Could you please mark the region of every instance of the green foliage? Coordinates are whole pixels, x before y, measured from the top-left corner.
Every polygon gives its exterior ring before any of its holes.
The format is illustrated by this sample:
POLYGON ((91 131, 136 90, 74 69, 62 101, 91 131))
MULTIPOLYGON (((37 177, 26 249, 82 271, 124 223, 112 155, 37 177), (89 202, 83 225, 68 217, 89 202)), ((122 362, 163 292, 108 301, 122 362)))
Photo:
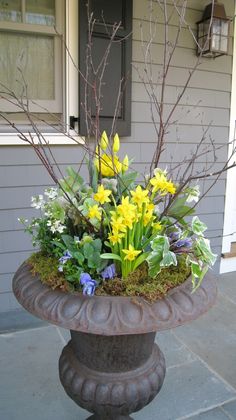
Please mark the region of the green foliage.
MULTIPOLYGON (((99 272, 103 269, 107 262, 101 259, 102 241, 98 238, 94 238, 90 236, 86 235, 80 240, 69 235, 62 235, 60 241, 54 241, 54 254, 61 258, 63 262, 63 256, 67 251, 72 257, 66 260, 67 261, 61 263, 60 266, 63 271, 65 278, 70 282, 74 284, 78 284, 79 282, 81 273, 89 271, 90 275, 94 278, 100 279, 99 272)), ((58 264, 59 267, 59 261, 58 264)))
POLYGON ((60 184, 64 191, 68 192, 67 193, 75 195, 77 193, 81 190, 81 188, 85 186, 83 178, 79 175, 79 173, 75 171, 72 167, 68 167, 66 171, 68 176, 61 180, 60 183, 60 184))
MULTIPOLYGON (((199 286, 208 268, 214 264, 216 257, 211 250, 209 242, 204 236, 206 225, 196 216, 190 220, 189 216, 195 213, 190 201, 197 201, 200 193, 198 186, 183 186, 175 184, 168 177, 167 171, 156 167, 144 186, 136 183, 138 173, 129 169, 130 161, 127 155, 121 161, 117 154, 120 144, 118 134, 108 148, 109 138, 103 132, 100 144, 96 145, 95 158, 87 161, 89 176, 89 185, 74 168, 68 167, 64 178, 59 181, 59 188, 47 188, 43 195, 33 196, 31 205, 41 213, 29 223, 21 219, 26 231, 31 234, 34 246, 39 246, 41 253, 53 266, 53 285, 58 283, 61 288, 64 278, 65 284, 75 288, 79 287, 81 274, 86 273, 100 285, 103 277, 110 273, 114 274, 114 264, 121 279, 109 280, 101 286, 101 290, 109 289, 109 293, 114 294, 119 290, 121 294, 125 291, 126 295, 142 295, 151 300, 168 290, 175 282, 169 281, 169 272, 173 278, 179 277, 175 284, 179 284, 181 275, 180 267, 184 273, 192 273, 193 291, 199 286), (107 267, 113 263, 113 268, 107 267), (138 275, 139 281, 135 280, 138 275)), ((34 261, 34 269, 42 271, 40 265, 34 261)), ((47 272, 50 280, 50 272, 47 272)))
POLYGON ((197 216, 192 217, 191 228, 194 234, 198 235, 202 235, 207 229, 207 226, 202 222, 200 220, 197 216))
POLYGON ((186 205, 186 201, 187 197, 186 196, 182 196, 184 197, 177 198, 170 207, 167 214, 168 216, 173 218, 179 222, 183 224, 185 224, 184 217, 192 215, 195 211, 195 210, 188 205, 186 205))
POLYGON ((151 241, 151 246, 152 250, 149 254, 147 258, 147 260, 149 267, 149 275, 154 278, 155 277, 160 273, 162 267, 168 267, 172 265, 176 266, 177 265, 177 261, 176 256, 174 252, 170 251, 170 246, 168 238, 169 237, 157 235, 156 238, 151 241))
POLYGON ((122 174, 121 173, 118 179, 118 189, 120 196, 125 195, 127 195, 130 190, 133 189, 134 185, 135 182, 138 175, 138 172, 134 171, 130 172, 127 172, 122 174))

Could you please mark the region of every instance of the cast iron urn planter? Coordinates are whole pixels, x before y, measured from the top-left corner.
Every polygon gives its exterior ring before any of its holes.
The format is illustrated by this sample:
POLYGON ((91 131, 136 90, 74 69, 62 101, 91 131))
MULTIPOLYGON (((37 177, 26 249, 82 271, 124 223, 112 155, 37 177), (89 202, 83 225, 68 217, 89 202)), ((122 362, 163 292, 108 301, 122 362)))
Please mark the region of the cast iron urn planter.
POLYGON ((61 382, 67 394, 79 405, 93 414, 89 419, 100 420, 120 420, 131 419, 130 414, 141 409, 151 401, 161 389, 165 375, 165 360, 162 352, 154 341, 156 332, 175 327, 195 319, 208 310, 216 300, 216 285, 213 278, 208 273, 196 292, 192 293, 191 279, 170 291, 166 297, 151 304, 138 297, 84 296, 77 293, 70 294, 57 290, 53 290, 41 282, 39 278, 32 276, 28 264, 24 263, 15 274, 13 281, 13 290, 16 297, 24 308, 40 318, 64 328, 71 329, 71 339, 62 352, 59 362, 59 372, 61 382))

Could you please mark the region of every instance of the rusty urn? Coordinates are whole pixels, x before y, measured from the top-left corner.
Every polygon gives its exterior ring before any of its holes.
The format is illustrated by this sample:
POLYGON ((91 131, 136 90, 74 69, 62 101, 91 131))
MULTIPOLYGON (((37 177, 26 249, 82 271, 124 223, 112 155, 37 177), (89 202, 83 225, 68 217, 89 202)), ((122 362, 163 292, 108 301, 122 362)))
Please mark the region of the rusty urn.
POLYGON ((139 410, 151 402, 161 389, 165 375, 165 361, 164 356, 155 341, 156 332, 175 327, 195 319, 208 310, 216 300, 216 285, 214 280, 208 273, 196 292, 192 293, 191 279, 169 292, 166 297, 151 304, 140 298, 101 296, 86 296, 76 293, 68 293, 58 290, 52 290, 46 285, 41 283, 40 278, 32 276, 28 265, 24 263, 15 274, 13 281, 13 290, 16 297, 23 307, 31 313, 49 322, 70 330, 72 338, 62 351, 59 362, 59 373, 61 382, 68 396, 73 399, 75 403, 92 413, 89 419, 100 420, 120 420, 131 419, 130 415, 139 410))

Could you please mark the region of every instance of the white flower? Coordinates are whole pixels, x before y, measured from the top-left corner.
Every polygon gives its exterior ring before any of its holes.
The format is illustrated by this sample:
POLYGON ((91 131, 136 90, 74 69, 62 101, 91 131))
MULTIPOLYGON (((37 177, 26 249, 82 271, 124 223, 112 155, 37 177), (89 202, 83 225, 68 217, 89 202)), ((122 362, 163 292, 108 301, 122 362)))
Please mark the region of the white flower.
POLYGON ((64 231, 65 227, 65 226, 61 224, 60 220, 56 220, 52 222, 50 221, 48 221, 47 224, 49 226, 52 233, 57 233, 55 232, 62 233, 64 231))
POLYGON ((44 193, 50 200, 53 200, 57 198, 58 196, 58 192, 56 188, 47 188, 44 193))
POLYGON ((43 195, 39 195, 37 196, 33 196, 31 199, 31 207, 38 209, 42 209, 44 206, 45 202, 43 198, 43 195))
POLYGON ((64 231, 65 227, 66 226, 60 225, 57 230, 60 234, 61 233, 64 231))

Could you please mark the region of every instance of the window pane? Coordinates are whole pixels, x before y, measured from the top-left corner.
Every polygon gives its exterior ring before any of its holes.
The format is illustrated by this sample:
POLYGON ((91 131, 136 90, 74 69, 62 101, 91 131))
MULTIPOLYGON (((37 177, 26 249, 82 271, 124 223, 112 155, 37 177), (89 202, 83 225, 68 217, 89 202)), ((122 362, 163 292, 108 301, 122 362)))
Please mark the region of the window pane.
POLYGON ((50 37, 38 35, 28 35, 9 33, 1 33, 0 42, 0 82, 6 87, 12 90, 16 95, 20 97, 25 94, 23 80, 25 80, 27 85, 27 97, 31 99, 39 99, 43 100, 54 99, 54 40, 50 37))
POLYGON ((6 21, 21 22, 21 0, 0 0, 0 21, 6 21))
POLYGON ((55 25, 55 0, 26 0, 26 23, 45 25, 51 26, 55 25))
POLYGON ((228 38, 223 36, 222 38, 221 36, 221 41, 220 50, 223 52, 227 53, 228 49, 228 38))
POLYGON ((220 35, 217 35, 213 34, 212 37, 212 49, 218 51, 220 50, 220 42, 221 38, 220 35))
POLYGON ((222 35, 227 36, 228 36, 229 28, 229 22, 227 21, 224 22, 223 20, 221 23, 221 31, 222 35))

